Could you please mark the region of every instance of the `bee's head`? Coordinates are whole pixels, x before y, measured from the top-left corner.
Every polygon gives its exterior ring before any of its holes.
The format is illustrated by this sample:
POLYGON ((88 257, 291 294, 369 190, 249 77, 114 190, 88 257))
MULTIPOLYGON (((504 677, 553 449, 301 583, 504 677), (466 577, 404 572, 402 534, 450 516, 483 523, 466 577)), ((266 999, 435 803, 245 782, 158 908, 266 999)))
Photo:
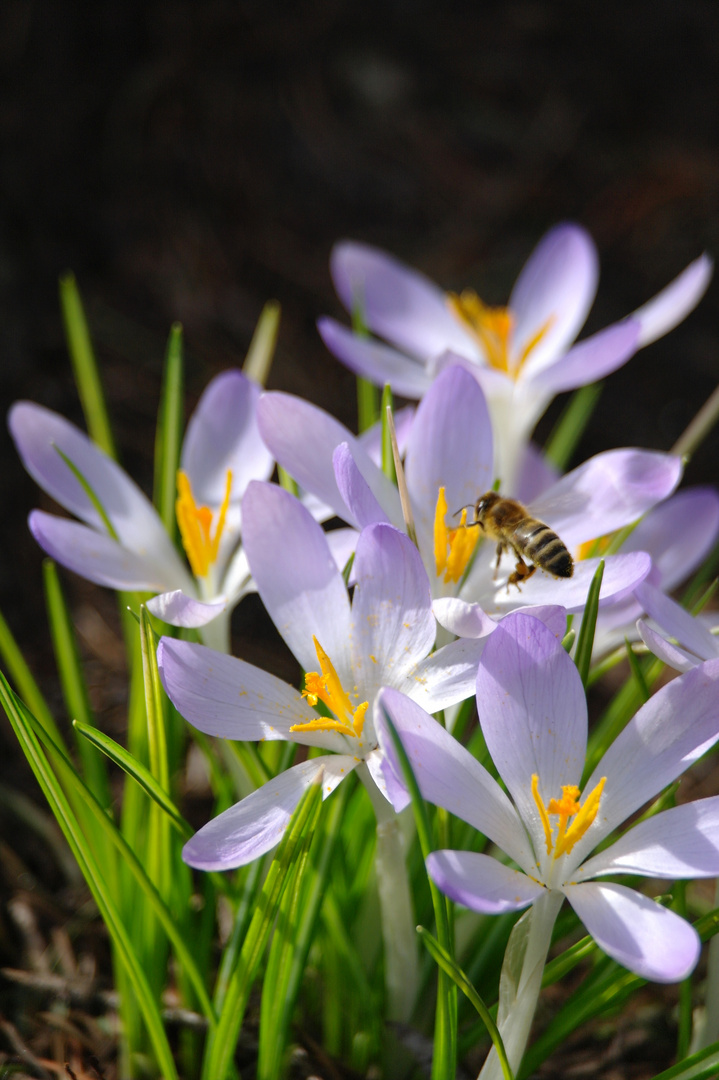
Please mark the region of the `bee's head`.
POLYGON ((501 496, 497 492, 489 491, 482 495, 475 504, 474 509, 474 521, 480 525, 484 522, 486 515, 497 502, 500 501, 501 496))

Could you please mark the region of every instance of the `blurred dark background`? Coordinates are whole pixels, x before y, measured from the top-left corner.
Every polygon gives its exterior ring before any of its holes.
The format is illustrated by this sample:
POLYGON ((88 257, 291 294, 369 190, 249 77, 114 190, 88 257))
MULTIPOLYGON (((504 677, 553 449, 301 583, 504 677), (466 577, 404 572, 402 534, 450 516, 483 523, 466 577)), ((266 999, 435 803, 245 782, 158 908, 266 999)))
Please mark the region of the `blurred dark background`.
MULTIPOLYGON (((523 261, 549 226, 567 217, 583 223, 596 239, 603 267, 599 295, 584 332, 596 330, 642 304, 703 250, 719 253, 719 6, 715 0, 518 0, 454 3, 423 0, 181 3, 168 0, 1 0, 0 11, 0 383, 3 413, 14 398, 30 396, 82 423, 63 338, 57 298, 58 274, 73 269, 86 303, 124 464, 149 492, 155 415, 169 324, 180 319, 186 330, 188 413, 211 374, 242 361, 262 304, 273 297, 282 303, 280 342, 269 385, 305 395, 354 425, 355 380, 324 351, 313 324, 320 313, 340 314, 327 269, 331 244, 342 236, 364 239, 394 252, 448 288, 474 287, 490 303, 504 303, 523 261)), ((611 376, 576 457, 630 443, 668 450, 719 380, 717 283, 685 323, 611 376)), ((41 499, 16 458, 3 425, 0 435, 0 605, 61 716, 62 712, 45 625, 40 576, 41 554, 27 534, 25 515, 41 499)), ((93 704, 110 734, 121 737, 124 685, 114 597, 65 574, 86 655, 93 704)), ((24 850, 17 835, 14 852, 1 845, 7 887, 43 871, 41 856, 24 850)), ((0 733, 0 779, 36 790, 5 724, 0 733)), ((716 482, 719 437, 713 434, 686 472, 689 482, 716 482)), ((261 612, 250 600, 236 612, 250 658, 259 661, 263 635, 247 632, 261 612)), ((0 942, 6 960, 14 930, 0 917, 0 942)), ((539 427, 546 434, 561 402, 539 427)))

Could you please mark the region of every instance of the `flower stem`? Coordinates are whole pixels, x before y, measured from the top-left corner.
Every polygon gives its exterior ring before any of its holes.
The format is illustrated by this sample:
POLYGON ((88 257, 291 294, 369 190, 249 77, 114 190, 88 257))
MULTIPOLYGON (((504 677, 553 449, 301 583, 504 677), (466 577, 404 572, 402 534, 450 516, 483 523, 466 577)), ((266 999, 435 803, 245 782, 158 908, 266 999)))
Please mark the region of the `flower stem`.
POLYGON ((404 846, 399 818, 391 806, 379 792, 364 763, 355 770, 367 788, 377 819, 377 841, 375 864, 379 896, 385 963, 385 976, 389 1019, 407 1021, 410 1017, 419 980, 417 936, 407 873, 404 846))

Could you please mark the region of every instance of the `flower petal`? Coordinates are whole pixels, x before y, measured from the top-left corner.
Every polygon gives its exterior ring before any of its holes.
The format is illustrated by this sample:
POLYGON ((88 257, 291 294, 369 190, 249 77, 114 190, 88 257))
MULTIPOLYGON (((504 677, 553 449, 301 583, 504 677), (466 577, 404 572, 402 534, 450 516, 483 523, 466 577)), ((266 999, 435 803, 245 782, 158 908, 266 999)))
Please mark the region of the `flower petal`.
POLYGON ((531 506, 532 514, 555 530, 570 549, 589 540, 603 536, 635 521, 674 490, 682 475, 682 460, 675 455, 630 448, 604 452, 596 455, 563 477, 531 506))
POLYGON ((698 935, 692 926, 673 912, 631 889, 612 883, 593 882, 566 886, 564 890, 574 910, 602 949, 620 964, 642 977, 653 981, 670 983, 682 980, 692 971, 699 957, 700 943, 698 935))
POLYGON ((509 300, 509 307, 516 320, 514 334, 513 351, 516 356, 546 327, 541 340, 532 348, 531 355, 536 370, 563 353, 574 340, 585 321, 595 296, 598 278, 598 258, 593 241, 585 230, 571 223, 563 223, 550 230, 540 241, 519 275, 509 300))
POLYGON ((36 510, 31 512, 28 521, 31 533, 43 550, 59 563, 84 578, 97 584, 126 591, 161 591, 178 585, 177 577, 173 580, 170 573, 176 568, 171 565, 164 568, 152 559, 141 556, 118 543, 105 534, 69 519, 36 510))
POLYGON ((496 858, 478 853, 445 849, 433 852, 426 859, 427 872, 440 890, 456 902, 477 912, 494 915, 525 909, 544 892, 544 887, 523 873, 502 864, 496 858))
POLYGON ((330 506, 337 515, 356 527, 359 523, 351 519, 348 510, 338 488, 333 465, 333 453, 337 446, 346 442, 359 471, 390 520, 399 526, 403 522, 397 490, 371 459, 357 438, 346 428, 326 412, 298 397, 280 392, 263 394, 258 407, 258 422, 263 438, 278 462, 297 480, 301 487, 330 506))
POLYGON ((163 636, 158 647, 158 665, 162 682, 168 696, 183 717, 204 733, 225 738, 251 741, 284 739, 338 751, 346 750, 345 741, 335 732, 318 731, 291 733, 291 725, 309 723, 317 715, 295 688, 257 667, 202 645, 163 636))
POLYGON ((210 603, 201 601, 193 597, 189 597, 179 589, 163 593, 148 601, 146 605, 151 614, 171 625, 188 628, 197 628, 205 625, 210 622, 227 608, 227 599, 223 597, 210 603))
POLYGON ((538 812, 532 793, 532 775, 538 775, 540 793, 546 805, 552 797, 560 798, 562 785, 579 784, 585 757, 587 730, 586 697, 576 666, 550 629, 531 615, 513 613, 503 620, 488 640, 480 661, 477 679, 477 702, 480 722, 488 750, 523 819, 543 835, 538 812))
POLYGON ((493 436, 489 413, 484 395, 476 379, 461 367, 453 366, 442 371, 419 404, 409 438, 405 466, 405 474, 414 512, 420 547, 426 559, 433 558, 433 535, 436 504, 440 487, 444 487, 450 515, 465 505, 474 504, 478 497, 491 487, 493 480, 493 436))
POLYGON ((376 700, 374 709, 375 725, 384 759, 384 769, 389 796, 396 810, 402 810, 409 802, 393 743, 387 728, 384 713, 388 713, 401 739, 411 764, 423 798, 445 809, 466 821, 483 833, 527 870, 535 861, 526 834, 515 809, 495 780, 451 734, 408 697, 390 688, 384 688, 376 700))
POLYGON ((486 614, 479 604, 468 602, 459 598, 445 597, 433 600, 433 611, 438 622, 451 633, 461 638, 479 639, 484 638, 496 628, 497 622, 486 614))
POLYGON ((251 479, 268 480, 273 468, 273 459, 262 440, 257 424, 256 411, 261 389, 238 370, 228 370, 213 378, 205 389, 189 422, 182 450, 182 468, 189 475, 197 505, 219 506, 224 499, 228 469, 232 471, 231 499, 238 503, 251 479))
POLYGON ((650 651, 659 659, 673 669, 680 672, 687 672, 700 663, 702 659, 686 651, 666 640, 641 618, 637 623, 637 628, 640 636, 650 651))
POLYGON ((692 615, 668 596, 645 581, 639 587, 636 591, 637 598, 646 612, 666 632, 702 660, 709 660, 719 655, 719 642, 703 622, 692 615))
POLYGON ((123 547, 141 557, 147 557, 164 570, 162 581, 191 590, 192 582, 169 537, 153 505, 124 471, 81 431, 60 415, 30 402, 18 402, 11 408, 8 420, 10 430, 25 467, 36 482, 61 505, 92 527, 104 533, 105 527, 84 489, 57 451, 61 450, 79 471, 100 501, 123 547))
POLYGON ((477 666, 483 651, 486 639, 473 639, 465 638, 450 642, 420 662, 410 674, 409 678, 399 688, 408 696, 419 703, 428 713, 434 713, 471 697, 475 689, 477 666))
POLYGON ((644 550, 651 555, 654 568, 659 571, 661 586, 664 591, 671 591, 703 562, 719 537, 719 495, 714 489, 706 487, 694 487, 679 491, 657 505, 642 519, 622 546, 622 552, 644 550))
POLYGON ((336 447, 332 458, 337 486, 351 518, 361 528, 377 522, 389 523, 389 520, 358 468, 355 462, 348 444, 345 442, 336 447))
POLYGON ((477 356, 476 345, 449 309, 445 293, 427 277, 381 250, 362 243, 343 241, 333 248, 330 263, 332 277, 337 292, 346 309, 351 313, 358 304, 368 328, 374 333, 421 360, 425 360, 447 348, 454 348, 471 356, 477 356))
POLYGON ((536 373, 531 353, 519 378, 533 391, 556 394, 595 382, 622 366, 638 349, 640 324, 636 321, 629 319, 606 328, 573 346, 566 354, 549 365, 541 367, 536 373))
POLYGON ((642 707, 605 753, 586 784, 589 791, 605 776, 606 780, 602 796, 601 811, 590 828, 574 849, 578 864, 613 829, 672 782, 719 740, 719 658, 705 662, 661 688, 642 707))
POLYGON ((713 274, 713 260, 706 253, 692 263, 658 294, 633 313, 632 318, 639 320, 641 327, 640 347, 644 347, 667 333, 682 321, 696 306, 706 290, 713 274))
POLYGON ((416 664, 428 654, 434 642, 436 625, 432 612, 429 582, 418 550, 405 534, 390 525, 380 523, 364 529, 357 544, 353 572, 356 584, 352 603, 351 630, 353 669, 357 682, 362 688, 362 696, 369 698, 384 684, 399 686, 416 664))
MULTIPOLYGON (((600 561, 596 558, 576 561, 573 577, 569 579, 556 579, 543 572, 535 574, 529 581, 522 584, 521 593, 503 586, 496 591, 493 608, 498 612, 516 610, 520 607, 540 605, 561 605, 569 613, 581 612, 585 607, 589 588, 600 561)), ((628 554, 605 557, 605 569, 599 596, 600 606, 622 599, 645 579, 651 568, 651 559, 646 552, 633 552, 628 554)))
POLYGON ((242 506, 244 548, 260 595, 270 616, 305 672, 317 670, 317 657, 312 638, 316 637, 338 671, 349 670, 350 604, 345 584, 330 551, 322 529, 297 499, 276 485, 253 480, 245 493, 242 506))
POLYGON ((191 866, 204 870, 226 870, 247 864, 264 854, 279 843, 295 809, 307 788, 321 777, 324 800, 351 771, 358 762, 349 755, 316 758, 290 768, 205 825, 183 848, 183 860, 191 866))
POLYGON ((616 842, 599 854, 591 858, 574 872, 575 879, 582 880, 611 873, 636 874, 673 880, 719 876, 719 795, 674 807, 637 824, 616 842))
POLYGON ((388 346, 367 338, 361 338, 334 320, 326 317, 317 320, 318 330, 326 347, 347 367, 356 374, 366 378, 380 386, 388 383, 395 394, 412 399, 421 398, 431 384, 431 378, 423 364, 388 346))

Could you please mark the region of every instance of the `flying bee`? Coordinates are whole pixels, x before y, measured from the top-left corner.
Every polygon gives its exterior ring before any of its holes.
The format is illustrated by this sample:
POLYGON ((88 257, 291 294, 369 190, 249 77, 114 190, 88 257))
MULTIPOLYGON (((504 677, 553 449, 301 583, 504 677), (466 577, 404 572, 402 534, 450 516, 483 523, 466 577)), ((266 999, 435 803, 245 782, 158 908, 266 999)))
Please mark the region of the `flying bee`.
POLYGON ((548 525, 532 516, 528 510, 518 501, 500 496, 497 492, 489 491, 480 497, 474 505, 474 520, 467 523, 467 527, 477 526, 492 540, 497 542, 497 560, 495 570, 495 578, 504 550, 512 550, 517 558, 514 572, 508 577, 507 590, 513 584, 520 590, 520 582, 527 581, 535 572, 538 567, 556 577, 568 578, 573 575, 574 565, 572 557, 562 540, 548 525), (526 565, 525 558, 531 561, 532 565, 526 565))

